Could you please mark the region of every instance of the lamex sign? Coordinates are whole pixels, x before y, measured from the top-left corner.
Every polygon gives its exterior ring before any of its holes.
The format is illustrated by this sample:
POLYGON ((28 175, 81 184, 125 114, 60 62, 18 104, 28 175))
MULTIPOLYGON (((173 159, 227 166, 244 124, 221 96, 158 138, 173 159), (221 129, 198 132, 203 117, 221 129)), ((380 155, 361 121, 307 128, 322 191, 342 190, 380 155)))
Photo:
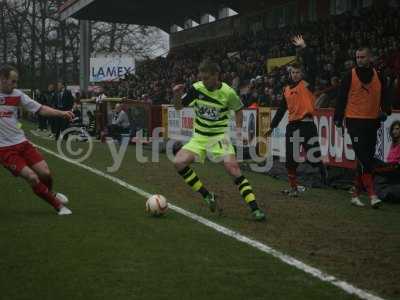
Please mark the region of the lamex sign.
POLYGON ((134 73, 135 67, 135 61, 133 57, 128 55, 117 55, 114 54, 110 55, 98 55, 90 59, 90 82, 113 81, 117 81, 125 76, 125 75, 134 73))
POLYGON ((129 67, 124 67, 118 66, 120 67, 112 66, 106 66, 104 67, 100 67, 96 70, 93 66, 92 71, 93 77, 94 79, 95 77, 96 81, 106 80, 111 80, 119 78, 123 76, 128 73, 128 74, 132 72, 133 68, 129 67))

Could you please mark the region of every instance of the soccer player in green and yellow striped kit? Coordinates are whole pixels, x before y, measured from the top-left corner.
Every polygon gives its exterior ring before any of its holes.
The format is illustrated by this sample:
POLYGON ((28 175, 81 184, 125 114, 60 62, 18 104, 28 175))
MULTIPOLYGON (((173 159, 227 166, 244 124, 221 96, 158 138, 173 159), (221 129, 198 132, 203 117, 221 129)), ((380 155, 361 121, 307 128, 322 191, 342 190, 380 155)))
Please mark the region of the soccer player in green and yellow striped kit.
POLYGON ((195 161, 196 157, 203 163, 207 153, 209 153, 216 159, 223 158, 225 168, 230 175, 232 175, 242 197, 249 206, 251 210, 253 219, 257 221, 265 220, 265 213, 258 207, 255 195, 249 182, 242 174, 235 155, 235 151, 227 134, 231 111, 235 112, 238 140, 241 140, 241 130, 243 115, 242 111, 243 105, 236 92, 226 84, 219 80, 220 67, 216 63, 206 60, 201 63, 199 67, 199 74, 201 81, 194 83, 186 93, 184 85, 178 85, 174 87, 174 102, 176 108, 180 109, 184 106, 192 106, 195 112, 194 129, 193 135, 189 142, 183 146, 181 150, 177 153, 175 160, 175 166, 178 172, 193 191, 200 193, 212 212, 214 212, 218 206, 215 194, 206 189, 190 165, 195 161))

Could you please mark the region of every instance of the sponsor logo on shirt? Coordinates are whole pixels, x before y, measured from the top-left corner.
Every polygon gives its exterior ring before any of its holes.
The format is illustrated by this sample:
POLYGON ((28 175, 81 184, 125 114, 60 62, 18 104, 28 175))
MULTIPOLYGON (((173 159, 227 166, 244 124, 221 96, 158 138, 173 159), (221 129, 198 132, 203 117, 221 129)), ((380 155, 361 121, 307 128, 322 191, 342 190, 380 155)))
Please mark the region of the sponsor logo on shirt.
POLYGON ((11 118, 13 116, 13 112, 11 111, 0 111, 0 118, 11 118))
POLYGON ((0 105, 11 106, 18 106, 20 102, 21 98, 20 96, 5 96, 0 97, 0 105))
POLYGON ((220 109, 213 107, 199 105, 197 108, 197 111, 199 115, 205 119, 212 121, 214 121, 218 120, 221 116, 220 109))

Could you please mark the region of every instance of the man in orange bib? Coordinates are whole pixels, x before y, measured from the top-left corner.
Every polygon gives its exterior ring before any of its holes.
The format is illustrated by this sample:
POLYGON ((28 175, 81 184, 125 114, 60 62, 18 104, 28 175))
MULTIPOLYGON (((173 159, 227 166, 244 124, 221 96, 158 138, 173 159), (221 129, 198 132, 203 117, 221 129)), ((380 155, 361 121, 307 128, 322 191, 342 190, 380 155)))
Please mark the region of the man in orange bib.
POLYGON ((284 191, 291 197, 297 197, 299 192, 296 172, 300 156, 300 144, 306 152, 306 159, 311 165, 319 167, 321 176, 321 180, 325 185, 327 182, 327 174, 326 167, 323 165, 321 155, 317 129, 313 119, 315 98, 313 94, 315 74, 315 60, 311 49, 307 48, 304 40, 302 36, 297 36, 293 38, 293 44, 300 48, 300 52, 304 68, 308 77, 308 82, 303 79, 303 72, 301 66, 296 63, 291 66, 290 77, 290 84, 283 89, 284 97, 277 112, 272 120, 270 129, 266 132, 268 136, 272 133, 273 129, 277 127, 287 110, 288 112, 288 124, 286 128, 286 165, 290 187, 290 189, 284 191))
POLYGON ((340 88, 334 117, 335 125, 340 129, 343 125, 343 121, 345 118, 345 124, 351 138, 357 161, 357 169, 355 179, 355 189, 352 196, 351 203, 356 206, 364 206, 359 197, 363 187, 367 190, 371 206, 376 209, 382 201, 375 195, 372 172, 373 164, 372 166, 377 138, 377 131, 380 126, 380 121, 385 119, 388 114, 391 114, 391 105, 389 100, 388 93, 384 79, 379 76, 377 72, 372 66, 372 57, 370 49, 366 47, 361 47, 356 52, 356 58, 357 66, 344 76, 340 88))

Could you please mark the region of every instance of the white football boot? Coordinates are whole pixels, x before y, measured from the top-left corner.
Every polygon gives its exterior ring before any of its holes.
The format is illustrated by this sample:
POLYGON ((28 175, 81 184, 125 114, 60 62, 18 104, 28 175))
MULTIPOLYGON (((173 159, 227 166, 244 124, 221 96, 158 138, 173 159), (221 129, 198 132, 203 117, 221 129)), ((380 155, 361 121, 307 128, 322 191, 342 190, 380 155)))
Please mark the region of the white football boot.
POLYGON ((62 216, 63 215, 71 215, 72 213, 72 211, 64 205, 69 202, 68 198, 65 195, 61 193, 56 193, 56 197, 63 205, 58 211, 58 215, 62 216))
POLYGON ((365 205, 360 199, 357 195, 356 197, 352 197, 351 200, 351 204, 355 206, 362 207, 366 206, 365 205))

